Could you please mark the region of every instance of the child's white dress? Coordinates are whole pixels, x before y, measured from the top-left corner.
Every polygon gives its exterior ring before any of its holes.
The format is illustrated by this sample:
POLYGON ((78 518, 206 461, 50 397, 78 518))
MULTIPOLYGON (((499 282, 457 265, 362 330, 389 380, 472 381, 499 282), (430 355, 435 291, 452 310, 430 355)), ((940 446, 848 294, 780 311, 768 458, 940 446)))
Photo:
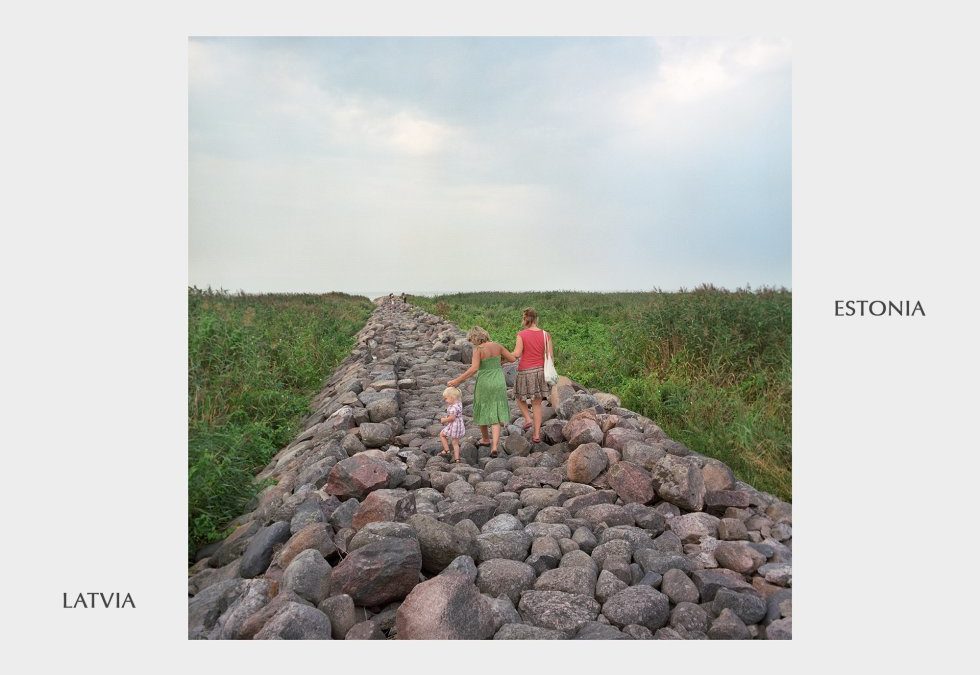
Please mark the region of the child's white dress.
POLYGON ((447 411, 447 415, 454 415, 455 419, 450 423, 443 427, 441 434, 449 438, 461 438, 465 432, 462 409, 462 403, 458 401, 448 406, 447 411))

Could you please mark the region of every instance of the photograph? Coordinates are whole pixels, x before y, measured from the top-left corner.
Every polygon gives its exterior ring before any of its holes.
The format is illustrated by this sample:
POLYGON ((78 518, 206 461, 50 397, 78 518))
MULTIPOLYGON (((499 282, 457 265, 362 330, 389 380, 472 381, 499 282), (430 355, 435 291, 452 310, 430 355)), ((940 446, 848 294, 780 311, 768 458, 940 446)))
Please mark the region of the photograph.
POLYGON ((588 37, 281 37, 201 35, 187 38, 187 640, 792 640, 793 536, 793 150, 792 41, 777 37, 672 36, 588 37))

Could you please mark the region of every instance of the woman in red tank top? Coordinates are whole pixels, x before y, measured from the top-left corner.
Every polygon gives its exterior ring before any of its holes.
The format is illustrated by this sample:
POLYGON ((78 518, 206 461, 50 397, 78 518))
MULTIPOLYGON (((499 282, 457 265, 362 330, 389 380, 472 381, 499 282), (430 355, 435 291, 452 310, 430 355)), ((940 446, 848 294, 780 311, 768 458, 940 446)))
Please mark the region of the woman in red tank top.
POLYGON ((538 316, 534 309, 528 308, 523 311, 523 329, 517 335, 515 348, 511 354, 520 358, 514 391, 518 406, 524 418, 524 430, 533 428, 532 442, 540 443, 541 409, 542 399, 549 396, 550 388, 546 383, 543 370, 545 353, 552 353, 550 336, 536 325, 538 316), (527 400, 531 400, 531 411, 528 407, 527 400))

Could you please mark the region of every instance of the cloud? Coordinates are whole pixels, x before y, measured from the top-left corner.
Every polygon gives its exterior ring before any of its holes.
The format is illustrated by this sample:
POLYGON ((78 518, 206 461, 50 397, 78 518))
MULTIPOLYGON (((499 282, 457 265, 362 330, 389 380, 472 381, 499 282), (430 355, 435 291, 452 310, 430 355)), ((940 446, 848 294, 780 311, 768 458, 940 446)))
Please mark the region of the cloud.
POLYGON ((692 286, 704 281, 730 285, 789 284, 790 236, 789 44, 780 40, 603 38, 495 39, 265 39, 229 38, 190 41, 190 283, 256 290, 431 291, 552 288, 611 289, 692 286))
POLYGON ((622 98, 621 104, 633 124, 645 123, 670 110, 690 108, 694 105, 709 106, 712 99, 719 99, 746 85, 752 78, 780 69, 789 69, 791 51, 788 40, 776 39, 717 39, 707 41, 689 38, 660 39, 656 43, 660 58, 657 68, 639 83, 628 90, 622 98))

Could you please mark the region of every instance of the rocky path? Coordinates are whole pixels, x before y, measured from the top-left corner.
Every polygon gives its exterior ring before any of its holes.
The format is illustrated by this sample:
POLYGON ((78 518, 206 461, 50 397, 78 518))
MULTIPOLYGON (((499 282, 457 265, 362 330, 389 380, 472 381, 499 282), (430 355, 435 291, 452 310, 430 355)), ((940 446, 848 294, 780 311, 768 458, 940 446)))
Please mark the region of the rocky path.
MULTIPOLYGON (((516 424, 503 429, 500 458, 475 445, 480 431, 468 423, 460 465, 438 456, 445 382, 466 369, 472 352, 458 327, 397 300, 381 303, 358 336, 357 345, 316 398, 302 431, 257 477, 274 482, 235 523, 231 536, 198 552, 189 574, 189 638, 200 639, 783 639, 791 638, 791 506, 734 479, 731 469, 670 439, 653 421, 620 407, 615 396, 585 390, 564 378, 554 389, 539 445, 516 424)), ((464 384, 464 415, 470 420, 473 379, 464 384)))

